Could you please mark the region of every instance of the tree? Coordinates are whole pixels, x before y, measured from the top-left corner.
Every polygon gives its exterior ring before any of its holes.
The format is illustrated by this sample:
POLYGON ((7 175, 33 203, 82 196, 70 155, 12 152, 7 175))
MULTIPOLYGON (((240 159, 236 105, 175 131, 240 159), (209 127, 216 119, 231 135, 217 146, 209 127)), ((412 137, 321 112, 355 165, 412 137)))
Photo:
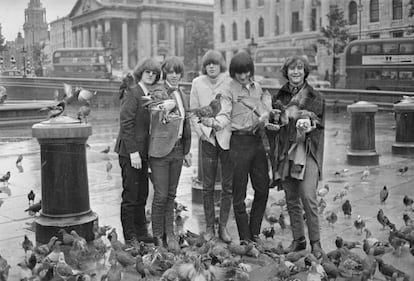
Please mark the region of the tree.
POLYGON ((5 38, 3 37, 1 33, 0 34, 0 54, 4 51, 6 50, 5 38))
POLYGON ((185 45, 185 51, 184 62, 187 67, 190 66, 190 70, 191 69, 198 71, 200 67, 199 66, 199 61, 201 56, 209 49, 213 49, 213 23, 208 21, 204 19, 197 19, 195 17, 187 21, 185 28, 186 32, 185 45))
POLYGON ((327 49, 328 55, 332 55, 332 67, 331 84, 333 88, 335 88, 336 80, 336 66, 335 59, 338 54, 342 53, 349 40, 350 35, 349 35, 347 26, 347 22, 344 18, 344 12, 337 7, 334 7, 327 16, 329 20, 329 25, 320 29, 322 37, 318 39, 318 43, 325 46, 327 49))

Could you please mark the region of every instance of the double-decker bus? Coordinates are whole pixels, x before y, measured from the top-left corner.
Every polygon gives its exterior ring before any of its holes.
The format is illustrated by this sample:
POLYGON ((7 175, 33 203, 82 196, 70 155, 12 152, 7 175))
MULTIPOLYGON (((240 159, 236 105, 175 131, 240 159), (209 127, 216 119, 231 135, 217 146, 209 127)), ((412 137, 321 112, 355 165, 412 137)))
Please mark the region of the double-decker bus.
POLYGON ((53 52, 52 59, 52 69, 49 76, 56 77, 85 78, 93 78, 106 79, 110 78, 110 71, 109 67, 111 67, 109 59, 105 54, 105 49, 99 47, 95 48, 71 48, 59 49, 53 52))
POLYGON ((377 39, 357 40, 353 41, 345 48, 345 54, 346 88, 355 89, 380 90, 397 91, 414 91, 414 85, 413 81, 414 73, 414 40, 411 38, 391 38, 387 39, 377 39))
POLYGON ((316 72, 317 68, 316 52, 313 48, 309 48, 297 46, 290 47, 266 47, 260 48, 256 50, 254 58, 255 68, 255 75, 264 77, 265 78, 274 78, 283 79, 280 70, 287 58, 295 55, 302 56, 307 59, 310 65, 311 72, 316 72))

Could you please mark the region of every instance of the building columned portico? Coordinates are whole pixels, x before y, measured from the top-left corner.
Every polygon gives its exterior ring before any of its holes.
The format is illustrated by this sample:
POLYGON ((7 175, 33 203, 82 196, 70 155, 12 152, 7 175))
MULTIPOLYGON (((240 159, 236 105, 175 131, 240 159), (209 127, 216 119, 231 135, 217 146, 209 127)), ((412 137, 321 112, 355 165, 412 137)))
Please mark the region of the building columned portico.
POLYGON ((155 57, 161 60, 166 56, 174 55, 182 57, 184 55, 185 29, 186 18, 197 16, 213 21, 213 9, 212 5, 183 2, 168 0, 158 2, 149 0, 79 0, 70 13, 69 17, 72 23, 72 47, 76 48, 95 47, 108 47, 109 42, 113 50, 114 64, 123 69, 132 69, 140 59, 147 57, 155 57))

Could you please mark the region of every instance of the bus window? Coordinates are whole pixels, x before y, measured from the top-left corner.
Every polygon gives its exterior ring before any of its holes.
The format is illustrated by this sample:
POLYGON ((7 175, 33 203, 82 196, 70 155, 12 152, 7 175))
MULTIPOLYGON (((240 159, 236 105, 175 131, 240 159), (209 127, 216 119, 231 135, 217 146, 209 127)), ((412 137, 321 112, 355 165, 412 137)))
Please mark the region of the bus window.
POLYGON ((365 79, 370 80, 379 80, 381 79, 381 75, 379 70, 367 70, 365 73, 365 79))
POLYGON ((411 81, 412 80, 414 76, 413 75, 413 71, 400 71, 399 74, 399 80, 407 80, 411 81))
POLYGON ((381 54, 381 44, 379 43, 374 44, 376 43, 372 44, 367 44, 366 54, 381 54))
POLYGON ((397 71, 395 70, 383 70, 381 74, 381 78, 384 80, 396 80, 397 78, 397 71))
POLYGON ((400 51, 399 49, 400 54, 410 54, 414 53, 414 43, 400 43, 400 51))
POLYGON ((398 54, 398 43, 385 43, 384 42, 383 47, 384 54, 398 54))
POLYGON ((350 54, 363 54, 364 52, 364 47, 366 46, 362 45, 355 45, 353 46, 352 46, 350 50, 350 54))

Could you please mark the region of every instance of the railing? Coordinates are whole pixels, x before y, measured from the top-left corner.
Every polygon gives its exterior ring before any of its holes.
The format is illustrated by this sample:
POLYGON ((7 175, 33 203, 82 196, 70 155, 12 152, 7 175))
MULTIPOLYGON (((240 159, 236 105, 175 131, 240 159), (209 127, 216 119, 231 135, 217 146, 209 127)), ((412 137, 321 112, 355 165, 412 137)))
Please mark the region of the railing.
MULTIPOLYGON (((109 80, 105 79, 87 79, 65 78, 44 78, 46 77, 34 78, 0 77, 0 85, 5 86, 7 90, 9 99, 22 100, 52 100, 54 95, 55 89, 63 93, 63 83, 67 83, 76 86, 80 86, 89 89, 98 91, 98 95, 93 102, 95 106, 102 107, 115 106, 119 105, 118 92, 120 81, 109 80)), ((402 98, 405 95, 414 97, 414 92, 381 91, 375 90, 334 89, 318 89, 325 96, 328 106, 345 106, 353 103, 357 101, 367 101, 378 105, 380 109, 392 109, 393 104, 399 102, 402 98)), ((187 82, 179 83, 188 95, 191 89, 191 83, 187 82)), ((272 94, 276 93, 279 88, 271 87, 264 87, 272 94)))

